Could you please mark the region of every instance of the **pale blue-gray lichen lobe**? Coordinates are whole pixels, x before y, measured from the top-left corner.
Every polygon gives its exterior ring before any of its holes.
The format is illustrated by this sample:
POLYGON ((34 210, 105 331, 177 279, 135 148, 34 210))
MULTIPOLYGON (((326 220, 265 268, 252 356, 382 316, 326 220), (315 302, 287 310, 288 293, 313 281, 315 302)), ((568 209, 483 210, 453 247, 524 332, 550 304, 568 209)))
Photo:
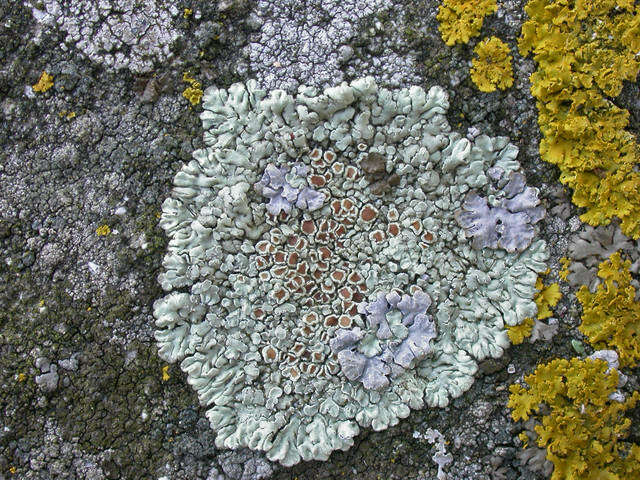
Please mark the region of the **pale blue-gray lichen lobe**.
POLYGON ((358 312, 366 317, 366 332, 359 327, 351 329, 338 329, 330 343, 330 348, 337 356, 342 372, 349 380, 361 382, 367 390, 379 390, 388 386, 392 379, 401 375, 405 369, 411 368, 431 351, 430 343, 436 336, 435 326, 426 312, 431 303, 430 296, 418 290, 413 296, 405 295, 401 296, 393 290, 390 294, 380 294, 374 302, 363 302, 358 305, 358 312))
POLYGON ((468 236, 473 238, 473 244, 475 248, 503 248, 509 252, 522 251, 530 245, 536 234, 534 225, 544 218, 545 212, 538 198, 538 192, 536 188, 526 186, 525 177, 521 173, 513 172, 506 179, 503 171, 499 168, 493 168, 488 171, 489 176, 493 181, 493 188, 487 197, 483 197, 474 192, 468 194, 461 210, 458 211, 456 217, 468 236))
POLYGON ((204 95, 205 149, 194 152, 194 159, 177 174, 173 194, 164 202, 161 223, 170 239, 160 283, 168 294, 154 305, 160 354, 166 361, 178 361, 207 411, 219 447, 265 450, 269 458, 287 465, 310 459, 326 459, 335 449, 348 449, 360 426, 383 430, 409 414, 409 408, 444 405, 471 387, 478 360, 500 356, 508 344, 503 325, 514 325, 537 313, 534 301, 536 275, 546 268, 547 251, 544 242, 527 238, 521 251, 472 247, 456 217, 470 191, 489 197, 496 189, 486 172, 500 168, 506 177, 518 171, 517 149, 504 138, 478 137, 472 142, 451 131, 445 117, 448 106, 446 95, 438 86, 426 92, 418 87, 393 91, 379 88, 370 77, 321 91, 303 86, 295 97, 278 90, 267 95, 252 82, 230 86, 229 91, 211 88, 204 95), (282 195, 285 183, 298 192, 308 189, 322 195, 322 205, 312 209, 282 195), (384 158, 385 172, 398 176, 383 189, 371 191, 371 160, 384 158), (389 315, 367 324, 367 308, 384 292, 389 315), (264 194, 277 172, 285 173, 285 182, 272 192, 281 204, 270 212, 264 194), (347 331, 360 338, 332 352, 331 344, 347 331), (375 352, 390 334, 400 337, 384 355, 375 352), (407 337, 412 345, 407 352, 400 348, 407 337))

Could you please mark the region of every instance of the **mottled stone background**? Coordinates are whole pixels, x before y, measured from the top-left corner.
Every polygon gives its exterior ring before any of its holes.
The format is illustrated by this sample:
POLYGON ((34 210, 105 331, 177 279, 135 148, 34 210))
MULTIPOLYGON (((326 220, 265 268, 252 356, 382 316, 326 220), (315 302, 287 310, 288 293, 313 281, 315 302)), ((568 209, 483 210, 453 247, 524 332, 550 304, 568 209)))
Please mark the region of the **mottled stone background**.
MULTIPOLYGON (((544 359, 574 354, 570 345, 579 317, 571 295, 555 308, 560 328, 553 340, 512 347, 501 360, 484 362, 472 389, 445 409, 417 411, 386 432, 362 432, 351 451, 334 453, 328 462, 311 462, 287 470, 250 451, 220 451, 196 398, 177 365, 170 366, 167 381, 154 344, 151 305, 162 293, 156 281, 167 239, 157 225, 161 203, 170 190, 172 177, 202 143, 199 110, 182 97, 184 72, 188 71, 206 87, 256 78, 263 87, 295 90, 301 83, 325 86, 371 74, 384 86, 442 85, 450 95, 449 123, 460 132, 474 127, 489 135, 507 135, 519 148, 528 183, 537 187, 552 214, 541 224, 542 234, 551 244, 553 272, 567 251, 570 237, 584 229, 558 183, 556 170, 540 161, 537 152, 539 133, 528 78, 535 65, 517 54, 515 44, 523 18, 523 0, 504 0, 484 24, 483 35, 497 34, 509 44, 514 55, 515 86, 504 92, 480 93, 470 81, 468 69, 476 39, 466 46, 445 47, 437 29, 435 0, 240 0, 194 1, 4 0, 0 4, 0 297, 0 479, 343 479, 433 479, 437 470, 431 459, 436 449, 424 439, 427 428, 436 428, 445 436, 454 459, 448 470, 450 480, 543 479, 523 463, 517 425, 510 421, 506 407, 508 386, 544 359), (54 76, 54 87, 42 94, 31 90, 44 70, 54 76), (109 225, 110 235, 96 235, 97 227, 109 225)), ((632 130, 638 131, 640 104, 637 84, 626 85, 619 104, 631 110, 632 130)))

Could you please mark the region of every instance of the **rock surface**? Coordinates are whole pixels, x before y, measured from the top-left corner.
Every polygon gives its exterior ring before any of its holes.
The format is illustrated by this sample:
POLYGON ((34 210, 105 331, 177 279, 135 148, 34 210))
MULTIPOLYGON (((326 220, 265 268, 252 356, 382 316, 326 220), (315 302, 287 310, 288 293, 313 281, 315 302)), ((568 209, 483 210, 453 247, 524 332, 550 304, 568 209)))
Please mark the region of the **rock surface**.
MULTIPOLYGON (((552 341, 511 347, 502 358, 482 361, 472 388, 446 408, 414 411, 397 425, 382 432, 362 431, 348 452, 334 452, 326 462, 306 462, 287 469, 250 450, 218 450, 204 411, 179 368, 162 362, 155 345, 152 302, 163 294, 157 280, 168 241, 158 225, 162 202, 169 194, 173 177, 203 143, 198 109, 181 96, 185 70, 206 86, 226 87, 256 77, 264 89, 283 88, 294 92, 301 83, 322 87, 372 74, 384 88, 441 85, 447 90, 451 106, 446 117, 456 131, 509 137, 518 148, 527 183, 539 189, 541 202, 557 212, 537 224, 551 249, 550 268, 557 274, 560 259, 584 243, 576 210, 557 188, 557 170, 539 160, 536 112, 527 81, 535 66, 531 60, 514 55, 514 86, 503 92, 479 93, 468 76, 473 45, 448 48, 437 31, 437 1, 363 0, 324 1, 260 0, 195 1, 182 4, 146 2, 152 10, 139 10, 138 2, 61 1, 27 2, 12 0, 0 3, 0 113, 0 386, 0 478, 41 479, 278 479, 432 479, 444 468, 450 480, 536 479, 545 477, 531 470, 506 407, 508 385, 532 369, 542 357, 569 356, 580 314, 571 296, 555 307, 560 326, 552 341), (44 93, 32 90, 44 70, 53 76, 54 86, 44 93), (444 462, 430 428, 442 434, 451 463, 444 462), (155 27, 138 44, 136 25, 150 19, 155 27), (101 3, 111 3, 109 14, 92 16, 101 3), (441 466, 429 460, 438 454, 441 466)), ((513 48, 524 17, 522 0, 505 0, 485 22, 483 34, 498 35, 513 48)), ((618 103, 631 111, 632 128, 637 134, 640 108, 636 84, 626 86, 618 103)))

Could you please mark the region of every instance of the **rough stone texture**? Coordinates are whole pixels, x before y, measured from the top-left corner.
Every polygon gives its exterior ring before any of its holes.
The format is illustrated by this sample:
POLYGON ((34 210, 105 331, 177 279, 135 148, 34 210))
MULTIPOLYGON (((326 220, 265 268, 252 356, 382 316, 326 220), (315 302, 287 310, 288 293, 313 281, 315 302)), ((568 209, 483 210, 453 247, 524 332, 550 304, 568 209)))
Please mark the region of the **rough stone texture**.
MULTIPOLYGON (((553 213, 539 223, 552 252, 552 276, 559 270, 558 258, 569 254, 568 237, 583 229, 577 212, 557 186, 557 172, 537 156, 539 133, 528 81, 534 62, 514 55, 514 88, 485 95, 474 90, 467 71, 476 39, 467 46, 447 48, 440 39, 435 18, 437 1, 385 2, 386 7, 350 17, 327 8, 318 20, 308 21, 287 12, 287 20, 274 18, 282 11, 251 11, 253 2, 236 0, 188 2, 194 14, 169 16, 177 36, 169 62, 162 51, 137 49, 140 61, 153 61, 153 71, 141 76, 127 68, 117 71, 83 54, 75 42, 67 43, 65 29, 42 26, 22 0, 0 1, 0 113, 0 412, 0 477, 27 479, 263 479, 433 479, 438 467, 429 460, 438 451, 424 437, 429 427, 442 432, 454 461, 446 467, 451 480, 536 479, 545 477, 528 469, 517 435, 521 429, 508 418, 506 386, 530 371, 541 358, 576 355, 569 342, 578 337, 579 311, 572 296, 563 299, 555 310, 561 326, 551 342, 517 345, 499 360, 485 361, 471 390, 444 409, 418 411, 385 432, 362 431, 350 451, 334 453, 327 462, 308 462, 286 470, 249 451, 219 452, 214 448, 214 434, 180 370, 170 367, 166 382, 152 335, 151 303, 161 292, 156 280, 166 243, 156 217, 176 172, 201 144, 202 132, 197 113, 181 96, 183 71, 188 68, 204 84, 222 87, 251 78, 277 78, 278 68, 248 58, 252 43, 270 44, 263 25, 326 26, 331 18, 341 16, 346 25, 329 71, 338 77, 324 83, 376 74, 382 85, 392 87, 415 83, 445 86, 450 98, 449 122, 455 130, 509 136, 518 147, 528 183, 541 189, 540 198, 553 213), (55 390, 45 393, 36 382, 43 365, 38 358, 46 358, 59 376, 55 390), (44 69, 54 76, 55 87, 41 95, 30 91, 44 69), (95 228, 107 224, 112 234, 97 237, 95 228), (143 104, 142 94, 150 83, 149 94, 143 104)), ((523 1, 506 0, 485 22, 482 35, 498 35, 513 48, 523 20, 523 1)), ((633 131, 639 131, 638 83, 626 85, 618 104, 631 110, 633 131)), ((314 79, 285 77, 288 89, 314 79)), ((628 388, 638 388, 637 373, 629 376, 628 388)), ((169 12, 170 5, 156 0, 158 10, 169 12)))
MULTIPOLYGON (((174 3, 153 0, 137 3, 131 0, 121 0, 113 2, 94 0, 75 0, 71 1, 47 0, 42 3, 25 3, 31 7, 34 18, 46 28, 59 28, 66 33, 65 43, 79 50, 91 60, 111 69, 117 70, 127 68, 136 73, 152 71, 154 63, 164 63, 171 55, 171 46, 179 36, 178 31, 173 28, 172 20, 180 13, 174 3)), ((77 52, 71 51, 72 56, 77 52)))
POLYGON ((250 67, 262 87, 268 89, 279 88, 294 92, 300 84, 322 87, 334 86, 365 71, 387 86, 399 86, 419 80, 413 61, 413 53, 395 51, 394 43, 400 41, 398 29, 394 29, 395 34, 387 35, 379 18, 390 14, 395 5, 390 0, 314 0, 302 2, 298 0, 259 0, 254 13, 256 22, 263 23, 260 33, 254 36, 245 51, 250 67), (366 46, 376 50, 375 55, 358 55, 356 51, 360 30, 364 30, 364 34, 375 38, 366 46))

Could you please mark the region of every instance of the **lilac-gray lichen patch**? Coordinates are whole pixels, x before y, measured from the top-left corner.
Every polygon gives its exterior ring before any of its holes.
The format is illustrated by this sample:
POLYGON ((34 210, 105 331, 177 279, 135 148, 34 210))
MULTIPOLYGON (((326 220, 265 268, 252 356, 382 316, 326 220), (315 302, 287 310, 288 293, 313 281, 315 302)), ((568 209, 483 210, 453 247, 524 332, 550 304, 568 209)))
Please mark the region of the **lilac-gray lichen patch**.
POLYGON ((33 16, 38 22, 51 27, 57 27, 66 32, 66 42, 74 45, 91 60, 116 70, 126 68, 135 73, 150 72, 154 67, 154 62, 164 61, 171 57, 170 47, 179 36, 178 32, 173 26, 173 19, 178 16, 179 11, 175 4, 159 0, 150 0, 142 2, 135 2, 128 0, 105 1, 91 0, 45 0, 41 2, 26 2, 31 8, 33 16))
POLYGON ((473 245, 477 248, 502 248, 510 252, 522 251, 530 245, 536 233, 534 225, 544 217, 545 212, 538 198, 538 192, 536 188, 526 186, 525 176, 518 172, 512 172, 506 181, 504 173, 501 169, 495 168, 487 172, 489 176, 493 181, 488 183, 493 187, 490 191, 488 197, 482 197, 473 191, 468 194, 461 208, 457 214, 457 219, 469 237, 473 237, 473 245))
MULTIPOLYGON (((321 90, 301 86, 296 96, 277 90, 267 94, 252 81, 225 89, 209 88, 203 98, 204 149, 194 152, 193 159, 175 176, 173 193, 164 203, 160 224, 170 238, 159 281, 167 294, 155 303, 156 337, 162 359, 179 363, 204 406, 219 448, 248 448, 265 451, 268 458, 288 466, 303 460, 324 460, 336 449, 348 450, 361 427, 384 430, 408 415, 411 408, 443 407, 471 387, 479 359, 500 357, 509 344, 504 327, 536 315, 535 283, 549 256, 545 243, 538 239, 516 251, 473 248, 455 217, 471 190, 486 198, 504 191, 508 180, 497 187, 487 172, 500 170, 506 179, 519 171, 516 148, 505 139, 480 135, 472 142, 451 131, 445 116, 449 102, 441 87, 390 90, 379 88, 371 77, 321 90), (322 204, 297 203, 304 188, 322 195, 322 204), (378 181, 386 181, 385 188, 371 188, 378 181), (269 207, 270 199, 279 197, 277 206, 269 207)), ((507 202, 526 190, 509 189, 500 197, 507 202)))
POLYGON ((365 317, 364 332, 359 325, 352 329, 339 329, 330 343, 331 351, 336 354, 343 373, 348 379, 354 381, 360 381, 367 390, 378 390, 389 385, 390 380, 401 375, 405 369, 411 368, 431 351, 430 343, 436 336, 435 325, 426 311, 432 302, 428 295, 418 290, 413 296, 405 295, 401 296, 393 290, 390 294, 379 294, 377 299, 369 303, 365 302, 358 304, 358 312, 365 317))
POLYGON ((289 213, 293 204, 300 209, 313 211, 321 207, 324 200, 324 195, 307 185, 306 176, 309 168, 303 164, 294 164, 292 168, 286 166, 276 167, 270 163, 266 168, 261 179, 253 185, 255 190, 269 199, 266 209, 272 215, 277 216, 282 212, 289 213))
MULTIPOLYGON (((614 223, 609 225, 594 227, 586 225, 569 239, 568 254, 572 261, 569 266, 568 282, 575 287, 585 285, 593 292, 601 280, 597 275, 599 264, 607 259, 614 253, 618 251, 623 251, 631 261, 630 271, 635 274, 640 273, 640 241, 631 239, 622 233, 618 224, 614 223)), ((634 277, 631 284, 636 288, 637 300, 640 300, 640 285, 634 277)))

